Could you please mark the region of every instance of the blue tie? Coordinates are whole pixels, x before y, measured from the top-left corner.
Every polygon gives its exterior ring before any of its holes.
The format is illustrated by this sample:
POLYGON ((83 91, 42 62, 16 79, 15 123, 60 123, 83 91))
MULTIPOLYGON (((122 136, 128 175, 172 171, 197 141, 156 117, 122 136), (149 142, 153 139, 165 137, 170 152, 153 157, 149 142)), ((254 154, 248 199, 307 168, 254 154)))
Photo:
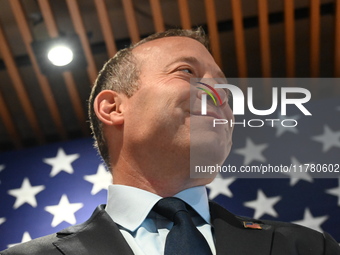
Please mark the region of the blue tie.
POLYGON ((212 255, 209 245, 204 237, 196 227, 193 222, 189 213, 186 207, 186 203, 180 199, 172 197, 167 197, 169 198, 164 198, 158 201, 158 203, 154 206, 153 211, 154 211, 175 223, 172 228, 168 234, 166 239, 165 250, 164 255, 212 255))

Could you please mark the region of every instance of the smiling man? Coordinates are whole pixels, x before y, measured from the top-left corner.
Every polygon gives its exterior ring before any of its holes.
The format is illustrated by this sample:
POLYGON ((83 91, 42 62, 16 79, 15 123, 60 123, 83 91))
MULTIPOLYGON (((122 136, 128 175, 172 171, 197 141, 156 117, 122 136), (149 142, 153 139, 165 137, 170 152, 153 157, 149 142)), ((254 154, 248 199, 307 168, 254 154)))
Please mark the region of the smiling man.
POLYGON ((259 221, 236 216, 214 203, 208 201, 205 185, 211 182, 214 177, 206 178, 190 178, 190 162, 193 156, 195 162, 214 162, 221 165, 229 153, 231 145, 232 129, 224 126, 212 131, 208 126, 208 120, 216 117, 231 120, 233 115, 229 106, 227 93, 220 90, 222 104, 216 109, 209 104, 207 116, 200 116, 201 91, 195 89, 189 81, 193 78, 223 79, 224 75, 207 49, 207 41, 202 29, 194 30, 171 30, 153 35, 130 47, 120 51, 106 63, 99 75, 93 88, 89 102, 91 124, 98 149, 113 177, 113 183, 109 188, 107 205, 99 206, 87 222, 9 249, 0 254, 140 254, 152 255, 157 254, 193 254, 264 255, 268 254, 283 255, 340 254, 339 245, 327 234, 322 234, 306 228, 292 224, 266 221, 259 221), (191 149, 195 149, 195 155, 191 155, 191 149))

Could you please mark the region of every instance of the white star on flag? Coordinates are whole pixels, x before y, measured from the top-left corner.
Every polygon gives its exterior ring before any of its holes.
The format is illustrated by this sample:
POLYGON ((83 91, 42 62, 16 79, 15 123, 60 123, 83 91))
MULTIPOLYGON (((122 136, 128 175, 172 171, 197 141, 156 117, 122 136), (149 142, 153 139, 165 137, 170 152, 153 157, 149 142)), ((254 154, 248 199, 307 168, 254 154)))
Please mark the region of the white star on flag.
POLYGON ((43 159, 43 162, 52 166, 52 171, 51 169, 50 177, 54 177, 62 171, 64 171, 70 174, 73 174, 74 170, 71 164, 72 162, 79 158, 79 154, 76 154, 66 155, 65 151, 61 148, 59 148, 57 154, 57 156, 53 158, 47 158, 43 159))
POLYGON ((339 182, 338 187, 326 190, 326 193, 333 195, 338 197, 338 206, 340 206, 340 177, 338 180, 339 182))
POLYGON ((244 160, 244 165, 249 165, 252 161, 256 160, 262 162, 266 162, 266 158, 262 155, 263 150, 264 150, 269 146, 266 144, 260 144, 258 145, 254 144, 252 140, 248 137, 247 136, 246 143, 246 144, 244 148, 238 149, 234 151, 237 154, 243 155, 245 157, 244 160))
POLYGON ((271 197, 267 197, 261 189, 259 189, 257 193, 257 196, 256 200, 246 202, 243 204, 247 207, 252 208, 255 210, 254 217, 258 219, 262 217, 266 213, 274 217, 278 217, 278 215, 274 208, 273 208, 275 204, 281 200, 281 196, 271 197))
POLYGON ((312 140, 319 142, 323 144, 323 152, 326 152, 333 147, 337 147, 340 148, 340 131, 334 131, 329 128, 329 126, 325 125, 324 128, 324 133, 318 136, 316 136, 312 137, 312 140))
POLYGON ((294 123, 291 121, 288 122, 288 119, 292 119, 296 120, 300 119, 300 117, 299 115, 289 116, 284 116, 280 114, 278 114, 277 120, 274 121, 272 125, 272 121, 267 124, 271 126, 273 125, 276 130, 276 137, 280 137, 283 133, 287 132, 291 132, 295 134, 296 134, 299 132, 296 126, 294 127, 286 127, 282 125, 281 124, 282 121, 287 119, 287 121, 286 125, 292 125, 291 122, 294 123))
POLYGON ((214 181, 207 185, 208 188, 210 189, 209 196, 210 199, 213 199, 220 194, 222 194, 228 197, 233 197, 233 195, 229 188, 229 187, 236 179, 235 177, 227 178, 224 179, 219 173, 214 180, 214 181))
POLYGON ((291 162, 294 167, 295 164, 296 168, 293 167, 291 171, 292 172, 282 173, 290 176, 290 186, 293 186, 301 180, 303 180, 311 183, 314 181, 313 179, 306 170, 307 166, 304 166, 306 165, 300 163, 295 157, 291 157, 291 162), (293 170, 296 169, 296 172, 293 170), (300 167, 301 164, 301 169, 300 167))
POLYGON ((305 226, 306 227, 308 227, 320 232, 323 232, 321 226, 328 218, 327 214, 326 216, 314 217, 311 213, 309 208, 306 208, 305 210, 303 219, 298 221, 294 221, 293 223, 305 226))
POLYGON ((0 225, 4 223, 6 220, 6 219, 7 218, 3 217, 1 218, 0 219, 0 225))
POLYGON ((33 239, 31 237, 29 233, 30 232, 25 231, 27 232, 24 232, 22 239, 20 243, 10 244, 9 243, 8 248, 12 247, 21 243, 27 242, 33 239))
POLYGON ((14 209, 16 209, 25 203, 29 204, 33 207, 37 207, 37 202, 35 196, 40 192, 45 189, 44 185, 35 186, 31 186, 30 182, 28 178, 24 178, 24 179, 20 188, 8 190, 8 194, 9 194, 16 197, 16 200, 13 206, 14 209))
POLYGON ((70 203, 68 199, 67 195, 63 194, 61 198, 58 205, 47 206, 46 205, 45 210, 50 213, 54 216, 52 221, 51 226, 54 227, 58 225, 64 221, 69 223, 70 224, 75 224, 76 222, 76 218, 74 214, 76 212, 83 207, 83 203, 70 203))
MULTIPOLYGON (((5 165, 1 164, 3 165, 0 165, 0 172, 5 169, 5 165)), ((0 179, 0 183, 1 185, 1 181, 0 179)))
POLYGON ((96 194, 103 189, 106 190, 107 190, 109 185, 112 184, 112 177, 110 173, 105 168, 103 164, 100 164, 98 168, 97 173, 92 175, 88 175, 84 176, 84 179, 89 182, 93 184, 92 191, 91 189, 91 194, 94 195, 96 194))

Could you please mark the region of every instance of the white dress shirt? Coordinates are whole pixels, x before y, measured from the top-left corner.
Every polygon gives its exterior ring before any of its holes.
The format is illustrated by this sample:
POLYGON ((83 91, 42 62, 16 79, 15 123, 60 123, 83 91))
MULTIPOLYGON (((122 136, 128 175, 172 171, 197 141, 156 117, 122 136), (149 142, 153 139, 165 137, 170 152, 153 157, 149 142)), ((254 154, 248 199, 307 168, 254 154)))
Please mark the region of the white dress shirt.
MULTIPOLYGON (((157 255, 164 254, 164 250, 166 237, 172 227, 173 223, 167 219, 151 210, 153 207, 162 197, 147 191, 128 186, 118 185, 110 185, 108 191, 108 201, 105 209, 110 216, 117 225, 125 239, 131 248, 134 254, 139 255, 157 255)), ((205 186, 198 186, 180 192, 174 196, 181 199, 191 206, 198 214, 192 220, 207 241, 214 255, 216 254, 214 241, 212 233, 212 227, 210 224, 210 214, 207 194, 205 186)))

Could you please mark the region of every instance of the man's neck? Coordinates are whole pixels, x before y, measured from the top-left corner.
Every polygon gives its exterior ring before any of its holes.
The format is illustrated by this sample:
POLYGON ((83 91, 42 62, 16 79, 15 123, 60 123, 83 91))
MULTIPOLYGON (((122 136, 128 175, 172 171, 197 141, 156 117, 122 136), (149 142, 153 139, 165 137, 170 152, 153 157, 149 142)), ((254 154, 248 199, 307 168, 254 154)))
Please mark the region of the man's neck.
POLYGON ((184 190, 192 187, 205 185, 211 182, 214 178, 190 178, 189 166, 187 165, 188 161, 185 161, 181 164, 180 160, 164 163, 165 159, 157 163, 157 159, 150 160, 141 162, 142 160, 136 162, 129 157, 130 160, 126 160, 125 157, 121 154, 117 162, 113 167, 113 184, 117 184, 130 186, 142 189, 153 193, 163 197, 167 197, 172 196, 184 190))
POLYGON ((186 182, 182 180, 170 179, 160 179, 142 178, 139 176, 124 175, 123 179, 118 175, 114 175, 113 184, 117 184, 129 186, 134 187, 148 191, 158 195, 162 197, 170 197, 186 189, 197 186, 203 185, 205 184, 201 184, 195 183, 190 180, 186 182))

